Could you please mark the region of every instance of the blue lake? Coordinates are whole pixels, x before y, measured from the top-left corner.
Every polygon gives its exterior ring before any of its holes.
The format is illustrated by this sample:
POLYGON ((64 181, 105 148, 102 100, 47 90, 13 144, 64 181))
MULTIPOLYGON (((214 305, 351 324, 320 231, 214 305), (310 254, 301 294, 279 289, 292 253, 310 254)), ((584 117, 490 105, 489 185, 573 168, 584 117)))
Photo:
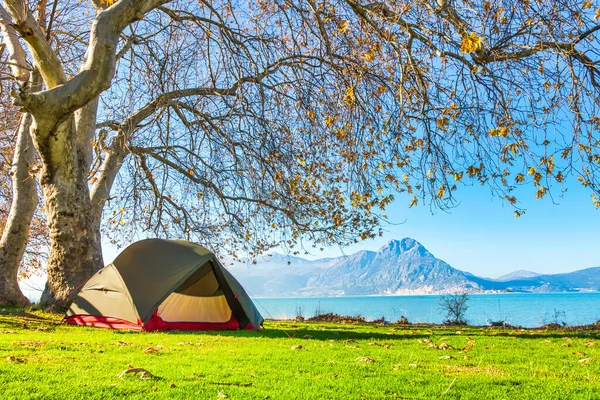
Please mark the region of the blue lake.
MULTIPOLYGON (((554 322, 576 325, 590 324, 600 320, 600 292, 589 293, 529 293, 475 294, 469 296, 466 318, 470 325, 485 325, 491 321, 505 321, 509 324, 527 327, 535 327, 554 322)), ((304 317, 311 317, 318 313, 326 313, 330 312, 341 315, 363 316, 368 319, 377 319, 383 317, 388 321, 396 321, 403 315, 411 322, 440 323, 446 318, 439 305, 440 295, 425 295, 421 296, 383 296, 316 298, 254 298, 256 306, 266 319, 290 319, 300 314, 304 317)))

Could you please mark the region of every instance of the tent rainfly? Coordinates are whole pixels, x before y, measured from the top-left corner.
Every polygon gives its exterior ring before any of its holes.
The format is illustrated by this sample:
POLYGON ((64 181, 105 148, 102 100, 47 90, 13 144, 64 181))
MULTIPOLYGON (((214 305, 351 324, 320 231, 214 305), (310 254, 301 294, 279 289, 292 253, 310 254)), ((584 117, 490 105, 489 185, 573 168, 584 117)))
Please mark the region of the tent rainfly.
POLYGON ((262 317, 241 285, 220 263, 210 251, 192 242, 155 239, 148 239, 134 243, 123 251, 112 263, 98 272, 83 286, 66 313, 66 323, 99 327, 145 331, 174 330, 212 330, 261 329, 262 317))

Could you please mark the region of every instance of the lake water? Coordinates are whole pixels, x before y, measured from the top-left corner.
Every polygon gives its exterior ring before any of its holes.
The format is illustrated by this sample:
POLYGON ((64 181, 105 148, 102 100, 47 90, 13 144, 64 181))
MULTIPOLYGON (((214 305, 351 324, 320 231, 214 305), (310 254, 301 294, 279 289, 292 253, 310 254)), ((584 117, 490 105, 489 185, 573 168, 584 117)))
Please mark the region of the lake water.
MULTIPOLYGON (((600 292, 588 293, 530 293, 474 294, 469 296, 466 318, 469 324, 478 325, 485 325, 491 321, 505 321, 509 324, 527 327, 535 327, 554 322, 570 325, 590 324, 600 320, 600 292)), ((318 313, 326 313, 330 312, 341 315, 362 316, 371 320, 383 317, 388 321, 396 321, 403 315, 411 322, 440 323, 446 318, 439 305, 440 295, 425 295, 421 296, 378 296, 356 297, 314 298, 254 298, 256 306, 266 319, 290 319, 300 314, 304 317, 311 317, 318 313)))

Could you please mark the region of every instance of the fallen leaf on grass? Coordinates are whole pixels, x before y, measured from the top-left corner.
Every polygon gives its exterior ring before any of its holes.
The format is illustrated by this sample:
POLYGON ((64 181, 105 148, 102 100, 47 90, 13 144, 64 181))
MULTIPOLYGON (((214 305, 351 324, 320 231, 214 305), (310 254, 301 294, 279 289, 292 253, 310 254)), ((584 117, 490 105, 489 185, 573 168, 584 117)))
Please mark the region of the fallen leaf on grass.
POLYGON ((477 342, 473 339, 469 337, 466 337, 466 340, 471 343, 475 343, 477 342))
POLYGON ((343 341, 346 343, 356 342, 356 339, 347 339, 343 341))
POLYGON ((594 342, 589 340, 585 340, 583 343, 587 346, 594 346, 597 344, 594 342))
POLYGON ((461 352, 466 352, 471 351, 474 347, 474 346, 472 343, 470 346, 466 346, 461 349, 461 352))
POLYGON ((374 363, 377 361, 373 358, 367 357, 359 357, 354 360, 358 362, 374 363))
POLYGON ((463 332, 459 330, 454 333, 459 335, 463 333, 463 332))
POLYGON ((587 354, 583 352, 574 352, 573 354, 577 355, 578 356, 584 356, 587 354))
POLYGON ((314 336, 307 334, 303 336, 303 338, 308 339, 314 338, 312 337, 314 336))
POLYGON ((442 350, 444 349, 447 349, 452 350, 453 348, 453 347, 444 342, 445 343, 442 343, 437 347, 442 350))
POLYGON ((129 368, 121 373, 118 377, 121 378, 128 374, 132 374, 136 377, 139 372, 140 376, 140 380, 149 380, 153 378, 155 378, 155 376, 147 370, 143 368, 136 368, 129 364, 129 368))
POLYGON ((43 332, 48 331, 51 329, 47 327, 39 327, 35 330, 37 331, 41 331, 43 332))
POLYGON ((131 346, 132 344, 132 343, 124 341, 118 341, 117 344, 119 346, 131 346))
POLYGON ((563 342, 562 347, 570 347, 571 346, 570 343, 564 343, 563 342))
POLYGON ((385 343, 384 348, 389 349, 390 349, 394 346, 391 344, 386 344, 385 343))
POLYGON ((495 336, 507 336, 510 334, 507 332, 497 332, 496 331, 495 336))
POLYGON ((170 388, 175 388, 176 387, 175 383, 171 381, 169 385, 170 388))
POLYGON ((371 346, 378 346, 379 344, 375 342, 369 342, 368 345, 371 346))
POLYGON ((362 348, 360 346, 352 345, 346 345, 343 347, 353 349, 358 349, 362 348))
POLYGON ((468 360, 472 358, 471 356, 465 355, 464 358, 464 360, 468 360))
POLYGON ((151 354, 156 353, 160 351, 160 349, 155 347, 148 347, 142 352, 145 354, 151 354))
POLYGON ((193 343, 191 342, 179 342, 176 344, 181 345, 193 345, 193 343))
POLYGON ((220 398, 228 398, 229 396, 219 391, 217 393, 217 397, 220 398))
POLYGON ((445 337, 444 337, 440 339, 440 341, 444 341, 449 340, 445 337))
POLYGON ((417 368, 417 364, 408 364, 409 367, 413 368, 417 368))
POLYGON ((25 361, 12 355, 10 355, 6 357, 6 360, 9 362, 19 363, 23 363, 25 361))
POLYGON ((594 359, 592 358, 586 358, 578 360, 579 363, 584 363, 586 364, 594 361, 594 359))
POLYGON ((301 345, 293 345, 295 346, 291 346, 291 350, 299 350, 305 348, 301 345))
POLYGON ((452 360, 456 359, 455 357, 450 355, 445 355, 447 356, 440 356, 439 359, 443 359, 447 360, 454 359, 452 360))

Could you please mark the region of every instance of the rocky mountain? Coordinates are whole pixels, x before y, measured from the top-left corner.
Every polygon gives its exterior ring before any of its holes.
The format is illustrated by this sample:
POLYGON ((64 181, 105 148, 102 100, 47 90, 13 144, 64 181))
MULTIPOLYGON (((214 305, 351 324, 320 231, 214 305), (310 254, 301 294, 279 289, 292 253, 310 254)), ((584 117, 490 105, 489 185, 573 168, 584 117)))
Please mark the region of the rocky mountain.
POLYGON ((531 278, 542 275, 531 271, 523 270, 518 270, 507 274, 495 279, 495 280, 500 281, 507 281, 525 278, 531 278))
POLYGON ((374 295, 443 293, 466 292, 475 293, 491 291, 538 292, 563 291, 593 291, 600 290, 600 267, 587 269, 564 274, 542 275, 527 271, 517 271, 496 279, 483 278, 455 269, 429 252, 423 245, 411 238, 405 238, 401 240, 392 240, 377 251, 362 251, 342 257, 311 260, 278 254, 254 260, 245 260, 228 265, 229 269, 239 280, 251 295, 263 297, 374 295))

